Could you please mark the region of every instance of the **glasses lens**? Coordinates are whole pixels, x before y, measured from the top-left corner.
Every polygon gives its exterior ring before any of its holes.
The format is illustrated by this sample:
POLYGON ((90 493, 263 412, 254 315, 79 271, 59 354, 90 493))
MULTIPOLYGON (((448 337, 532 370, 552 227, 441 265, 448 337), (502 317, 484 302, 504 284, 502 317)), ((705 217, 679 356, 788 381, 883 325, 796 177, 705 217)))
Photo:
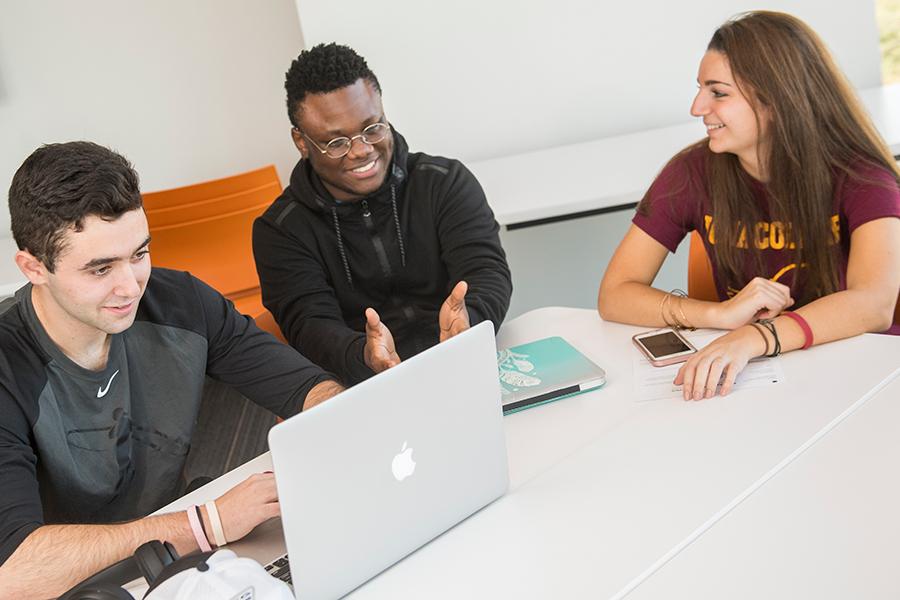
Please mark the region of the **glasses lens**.
POLYGON ((386 136, 389 130, 389 126, 384 123, 375 123, 363 129, 362 136, 363 140, 368 144, 374 144, 383 140, 386 136))
POLYGON ((345 138, 337 138, 330 141, 325 147, 326 154, 331 157, 335 158, 339 158, 345 155, 349 152, 351 145, 350 139, 343 137, 345 138))

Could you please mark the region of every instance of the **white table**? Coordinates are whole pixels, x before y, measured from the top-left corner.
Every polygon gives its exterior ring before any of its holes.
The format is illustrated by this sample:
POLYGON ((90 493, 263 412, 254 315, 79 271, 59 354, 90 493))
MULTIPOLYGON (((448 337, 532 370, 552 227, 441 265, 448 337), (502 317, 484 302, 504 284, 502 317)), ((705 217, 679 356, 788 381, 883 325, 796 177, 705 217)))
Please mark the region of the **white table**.
MULTIPOLYGON (((632 208, 639 201, 657 173, 676 152, 705 137, 705 130, 697 118, 693 122, 526 153, 475 162, 468 165, 480 182, 499 223, 509 229, 514 229, 577 217, 632 208)), ((859 90, 858 94, 878 130, 895 156, 900 155, 900 83, 859 90)))
MULTIPOLYGON (((673 400, 637 403, 633 400, 631 335, 640 328, 602 322, 593 310, 548 308, 530 312, 504 325, 497 339, 500 346, 510 346, 551 335, 561 335, 607 370, 609 382, 603 389, 511 415, 505 419, 511 486, 507 495, 411 555, 351 594, 352 599, 494 597, 541 598, 620 597, 680 550, 681 543, 712 525, 719 510, 762 482, 769 471, 819 433, 867 393, 893 375, 900 364, 900 338, 871 334, 782 356, 786 378, 781 384, 700 402, 673 400), (848 357, 863 357, 847 372, 848 357), (838 379, 822 377, 834 373, 847 373, 838 379)), ((254 470, 263 470, 270 464, 266 455, 194 493, 191 501, 213 498, 254 470)))
POLYGON ((637 588, 628 600, 727 598, 732 600, 770 598, 813 598, 821 600, 856 598, 877 599, 900 599, 900 543, 900 469, 900 376, 896 376, 829 434, 797 458, 755 494, 743 502, 694 543, 637 588))
POLYGON ((608 370, 610 383, 605 389, 507 417, 507 432, 513 487, 508 495, 360 588, 352 598, 428 597, 607 598, 620 596, 651 567, 742 493, 900 366, 900 339, 872 334, 783 356, 786 380, 778 386, 732 394, 727 398, 688 403, 676 400, 637 404, 632 400, 630 336, 637 328, 603 322, 591 311, 549 308, 523 315, 501 330, 500 343, 507 346, 554 333, 561 334, 608 370), (821 373, 844 372, 848 356, 866 356, 849 377, 836 381, 822 379, 821 373))

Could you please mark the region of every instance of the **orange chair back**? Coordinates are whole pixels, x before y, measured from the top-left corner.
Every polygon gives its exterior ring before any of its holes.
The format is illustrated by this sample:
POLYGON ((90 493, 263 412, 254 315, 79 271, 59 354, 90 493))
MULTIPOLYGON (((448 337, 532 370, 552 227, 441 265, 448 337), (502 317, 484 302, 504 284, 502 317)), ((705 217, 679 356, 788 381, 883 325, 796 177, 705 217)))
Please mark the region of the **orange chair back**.
POLYGON ((698 231, 692 231, 689 250, 688 279, 688 294, 691 298, 708 301, 719 301, 718 295, 714 281, 711 262, 698 231))
MULTIPOLYGON (((688 295, 692 298, 710 301, 719 301, 713 278, 712 266, 701 237, 697 231, 693 231, 690 239, 688 274, 688 295)), ((895 307, 893 323, 900 326, 900 296, 895 307)))
POLYGON ((252 251, 252 222, 282 193, 281 185, 274 164, 260 169, 229 177, 174 189, 143 194, 143 200, 152 239, 151 256, 153 265, 189 271, 233 301, 240 311, 253 317, 263 312, 258 278, 252 251))

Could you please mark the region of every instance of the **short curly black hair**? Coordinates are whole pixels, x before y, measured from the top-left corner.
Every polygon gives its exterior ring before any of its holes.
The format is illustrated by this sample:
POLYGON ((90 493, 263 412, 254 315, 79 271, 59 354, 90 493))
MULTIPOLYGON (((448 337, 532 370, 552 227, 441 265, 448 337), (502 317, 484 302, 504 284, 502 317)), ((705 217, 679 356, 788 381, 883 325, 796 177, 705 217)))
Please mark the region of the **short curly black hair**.
POLYGON ((125 213, 142 207, 138 176, 129 161, 121 155, 105 147, 85 141, 44 145, 28 157, 14 175, 9 192, 8 206, 10 211, 12 232, 19 249, 29 251, 52 273, 60 253, 64 250, 63 237, 70 228, 81 232, 86 217, 97 216, 105 220, 114 221, 125 213))
POLYGON ((381 88, 376 76, 369 68, 365 60, 352 49, 346 46, 334 43, 316 45, 308 50, 304 50, 292 63, 286 74, 285 87, 287 94, 287 108, 289 118, 293 126, 299 127, 296 117, 300 104, 308 94, 327 93, 351 85, 361 78, 369 81, 380 94, 381 88))

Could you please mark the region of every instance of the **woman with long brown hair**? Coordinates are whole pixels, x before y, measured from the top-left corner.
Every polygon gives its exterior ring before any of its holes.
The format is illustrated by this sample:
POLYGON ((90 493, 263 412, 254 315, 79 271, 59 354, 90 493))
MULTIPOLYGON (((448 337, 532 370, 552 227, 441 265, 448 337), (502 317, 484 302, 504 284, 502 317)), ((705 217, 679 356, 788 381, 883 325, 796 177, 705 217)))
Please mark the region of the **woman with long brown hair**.
POLYGON ((597 305, 603 319, 650 326, 694 326, 732 330, 687 360, 674 381, 682 385, 685 400, 714 396, 721 378, 721 394, 728 394, 737 375, 751 359, 870 332, 900 333, 900 327, 891 325, 900 285, 900 170, 818 36, 803 21, 783 13, 760 11, 743 14, 725 23, 714 34, 699 67, 699 90, 690 111, 705 122, 708 137, 678 153, 662 170, 642 200, 630 228, 610 262, 600 288, 597 305), (669 250, 673 252, 686 234, 694 230, 701 234, 711 261, 720 302, 708 302, 670 294, 650 287, 669 250))

